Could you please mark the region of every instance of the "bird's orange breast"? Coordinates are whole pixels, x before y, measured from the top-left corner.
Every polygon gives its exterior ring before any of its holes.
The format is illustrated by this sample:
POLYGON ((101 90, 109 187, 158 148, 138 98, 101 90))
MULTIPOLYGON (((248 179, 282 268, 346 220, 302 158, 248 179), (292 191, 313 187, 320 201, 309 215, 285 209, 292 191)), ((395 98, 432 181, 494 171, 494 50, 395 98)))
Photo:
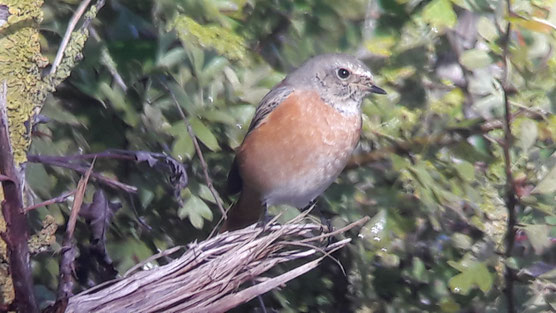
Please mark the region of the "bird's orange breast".
POLYGON ((248 134, 237 153, 238 164, 244 187, 257 194, 270 205, 277 204, 288 204, 299 207, 304 206, 325 190, 341 172, 357 143, 360 135, 361 119, 360 114, 345 115, 323 102, 317 92, 295 91, 272 111, 258 127, 248 134))

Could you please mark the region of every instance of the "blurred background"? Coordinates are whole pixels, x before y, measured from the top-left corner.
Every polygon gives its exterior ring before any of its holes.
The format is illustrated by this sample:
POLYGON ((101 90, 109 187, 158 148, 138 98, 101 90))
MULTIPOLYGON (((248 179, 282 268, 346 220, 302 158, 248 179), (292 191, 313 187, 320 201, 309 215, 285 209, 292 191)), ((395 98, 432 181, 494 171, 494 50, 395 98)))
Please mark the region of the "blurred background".
MULTIPOLYGON (((190 183, 180 191, 168 172, 144 162, 107 158, 97 159, 94 171, 139 189, 135 194, 97 182, 89 186, 86 201, 91 202, 95 191, 102 190, 111 204, 112 214, 106 219, 106 246, 115 269, 121 274, 139 262, 164 249, 205 239, 222 215, 207 185, 194 145, 174 102, 183 109, 199 142, 210 176, 226 207, 234 200, 225 193, 226 176, 235 149, 241 142, 259 100, 289 72, 310 57, 321 53, 346 52, 361 58, 374 72, 377 84, 389 93, 364 100, 362 137, 351 164, 319 200, 319 205, 335 227, 341 227, 366 215, 373 218, 349 246, 335 254, 346 272, 330 259, 311 272, 264 296, 265 305, 281 312, 506 312, 504 264, 515 269, 515 303, 519 312, 552 312, 556 309, 556 142, 556 55, 556 0, 514 0, 510 16, 504 0, 204 0, 159 0, 155 1, 109 0, 92 24, 82 61, 46 103, 42 112, 50 121, 35 128, 31 155, 42 156, 27 165, 28 200, 37 203, 74 189, 81 174, 44 162, 44 157, 103 152, 108 149, 140 150, 166 154, 185 164, 190 183), (507 217, 506 184, 503 149, 505 53, 508 58, 508 91, 514 137, 509 148, 517 207, 517 232, 511 258, 505 258, 507 217), (509 20, 513 24, 505 52, 506 26, 509 20)), ((61 237, 69 214, 67 202, 35 210, 30 217, 37 232, 48 214, 58 223, 57 242, 47 251, 33 256, 34 277, 42 307, 55 298, 61 237)), ((41 50, 52 62, 68 23, 80 1, 68 0, 45 0, 41 50)), ((95 285, 117 274, 91 261, 90 229, 80 220, 76 230, 79 252, 76 268, 77 292, 95 285)), ((258 311, 256 302, 238 308, 237 312, 258 311)), ((296 214, 297 210, 287 207, 284 220, 296 214)))

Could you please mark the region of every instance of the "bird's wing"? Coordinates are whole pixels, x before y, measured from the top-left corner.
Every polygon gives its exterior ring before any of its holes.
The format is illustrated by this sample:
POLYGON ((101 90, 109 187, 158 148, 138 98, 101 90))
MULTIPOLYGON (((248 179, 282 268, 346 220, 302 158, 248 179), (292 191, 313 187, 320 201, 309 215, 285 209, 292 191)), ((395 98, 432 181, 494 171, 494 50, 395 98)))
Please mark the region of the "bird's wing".
POLYGON ((257 107, 255 113, 248 130, 246 137, 248 136, 250 132, 257 128, 271 112, 291 94, 294 90, 294 88, 288 85, 281 83, 270 91, 269 93, 265 95, 257 107))
MULTIPOLYGON (((256 110, 247 132, 246 137, 254 130, 263 123, 267 116, 281 103, 294 91, 293 87, 285 84, 282 82, 263 97, 256 110)), ((239 171, 236 159, 234 157, 227 179, 227 187, 229 194, 234 194, 239 193, 242 189, 242 180, 239 171)))

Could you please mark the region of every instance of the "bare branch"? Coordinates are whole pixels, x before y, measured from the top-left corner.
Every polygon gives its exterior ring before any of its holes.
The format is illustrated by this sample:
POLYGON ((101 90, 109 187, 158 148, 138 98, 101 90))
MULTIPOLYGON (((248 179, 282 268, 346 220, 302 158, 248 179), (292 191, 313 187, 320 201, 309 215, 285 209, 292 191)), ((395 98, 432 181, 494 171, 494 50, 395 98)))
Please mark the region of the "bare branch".
MULTIPOLYGON (((506 179, 506 205, 508 212, 508 220, 505 238, 506 242, 505 257, 507 258, 511 257, 514 244, 516 231, 515 227, 516 223, 516 208, 517 204, 516 191, 516 187, 511 168, 511 163, 510 150, 512 142, 511 121, 511 107, 509 99, 509 57, 508 55, 512 29, 510 20, 508 20, 503 42, 503 76, 502 81, 504 100, 504 141, 502 146, 504 156, 506 179)), ((504 290, 506 297, 507 309, 509 313, 516 313, 514 297, 514 272, 507 264, 505 267, 505 286, 504 290)), ((508 17, 512 14, 511 4, 511 0, 506 0, 508 17)))
POLYGON ((144 162, 153 168, 157 167, 169 173, 169 179, 173 189, 174 197, 181 203, 180 193, 188 184, 188 178, 185 166, 180 162, 170 156, 165 154, 146 151, 136 151, 116 149, 110 149, 102 152, 86 154, 80 154, 63 156, 28 155, 28 159, 32 162, 38 161, 41 163, 54 165, 67 164, 72 168, 80 166, 71 162, 76 161, 98 158, 97 159, 103 158, 107 159, 128 160, 138 162, 144 162))
POLYGON ((24 210, 26 213, 35 209, 58 203, 61 203, 67 200, 67 198, 68 198, 76 193, 76 189, 72 191, 66 192, 56 197, 42 202, 25 208, 24 210))
MULTIPOLYGON (((87 173, 87 168, 82 166, 71 163, 56 160, 49 157, 45 157, 38 155, 28 155, 28 161, 34 163, 40 163, 52 166, 67 168, 83 174, 87 173)), ((137 192, 137 187, 125 184, 113 179, 109 178, 97 173, 91 173, 91 177, 100 182, 112 188, 124 190, 124 191, 129 193, 133 193, 137 192)))
POLYGON ((67 225, 62 245, 61 259, 59 267, 60 268, 59 281, 56 301, 55 306, 59 312, 63 312, 67 304, 69 298, 72 294, 72 286, 73 288, 72 276, 74 265, 74 261, 77 253, 73 240, 73 235, 80 210, 82 206, 85 193, 89 178, 92 172, 94 160, 91 165, 79 182, 77 186, 76 193, 67 225))
MULTIPOLYGON (((125 93, 128 88, 123 79, 119 73, 113 60, 108 50, 104 44, 101 48, 101 61, 108 69, 113 77, 116 84, 120 86, 125 93)), ((93 26, 89 26, 89 30, 92 37, 98 42, 102 41, 99 35, 93 26)))
POLYGON ((13 180, 9 177, 5 175, 1 174, 0 175, 0 181, 11 181, 13 180))
POLYGON ((74 13, 69 23, 55 58, 52 64, 49 75, 53 75, 55 73, 58 66, 61 62, 66 48, 70 40, 72 34, 79 20, 92 0, 83 0, 74 13))
POLYGON ((424 146, 446 146, 455 144, 473 135, 484 134, 494 130, 503 128, 503 121, 497 120, 493 120, 484 122, 476 127, 474 127, 467 129, 452 129, 438 135, 425 136, 421 137, 416 137, 410 140, 401 142, 397 142, 391 145, 366 153, 352 156, 346 167, 348 169, 383 160, 387 158, 393 153, 402 154, 406 154, 417 149, 423 149, 424 146))

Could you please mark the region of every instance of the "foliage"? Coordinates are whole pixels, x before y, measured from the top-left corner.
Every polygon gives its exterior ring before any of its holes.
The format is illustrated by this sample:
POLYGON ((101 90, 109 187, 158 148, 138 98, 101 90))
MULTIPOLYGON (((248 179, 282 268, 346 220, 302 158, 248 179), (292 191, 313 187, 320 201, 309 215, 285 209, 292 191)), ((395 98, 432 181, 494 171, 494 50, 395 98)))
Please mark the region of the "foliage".
MULTIPOLYGON (((388 151, 364 164, 353 163, 319 201, 336 228, 367 215, 374 218, 362 231, 362 238, 337 255, 346 270, 345 276, 333 261, 265 297, 265 303, 284 312, 400 312, 497 312, 506 310, 504 266, 516 269, 515 302, 519 311, 540 312, 556 309, 554 294, 556 253, 553 249, 556 235, 555 189, 556 171, 556 111, 555 1, 512 0, 512 14, 508 14, 505 1, 487 0, 378 1, 370 0, 295 0, 279 1, 231 0, 186 1, 180 0, 140 1, 110 1, 91 25, 98 34, 87 41, 82 62, 47 102, 42 112, 52 120, 36 128, 30 153, 59 156, 119 149, 163 152, 187 164, 191 182, 176 199, 167 176, 150 167, 123 160, 96 160, 95 171, 139 188, 135 195, 98 184, 88 190, 87 199, 91 202, 95 189, 102 188, 109 201, 122 203, 106 233, 106 248, 120 274, 159 250, 205 238, 220 217, 216 202, 208 187, 193 142, 173 100, 184 110, 199 141, 216 189, 230 203, 223 190, 234 150, 241 142, 257 102, 294 67, 312 55, 327 52, 349 52, 362 58, 374 71, 377 84, 388 91, 388 96, 365 99, 362 137, 357 155, 388 151), (503 149, 504 89, 504 38, 508 21, 513 24, 508 47, 508 78, 514 139, 510 147, 514 192, 518 198, 516 243, 510 258, 504 257, 508 215, 503 149)), ((30 201, 40 202, 75 188, 79 175, 69 170, 30 162, 26 167, 30 201)), ((44 4, 41 38, 42 51, 52 61, 75 5, 74 1, 54 0, 44 4)), ((34 273, 43 305, 54 297, 58 269, 55 254, 40 254, 33 257, 34 273)), ((36 209, 30 217, 37 232, 46 216, 51 214, 59 225, 65 225, 69 215, 66 203, 36 209)), ((101 281, 101 269, 86 268, 85 258, 78 258, 79 290, 101 281)), ((75 230, 82 256, 86 256, 89 232, 83 220, 75 230)), ((51 247, 58 253, 60 240, 51 247)))

